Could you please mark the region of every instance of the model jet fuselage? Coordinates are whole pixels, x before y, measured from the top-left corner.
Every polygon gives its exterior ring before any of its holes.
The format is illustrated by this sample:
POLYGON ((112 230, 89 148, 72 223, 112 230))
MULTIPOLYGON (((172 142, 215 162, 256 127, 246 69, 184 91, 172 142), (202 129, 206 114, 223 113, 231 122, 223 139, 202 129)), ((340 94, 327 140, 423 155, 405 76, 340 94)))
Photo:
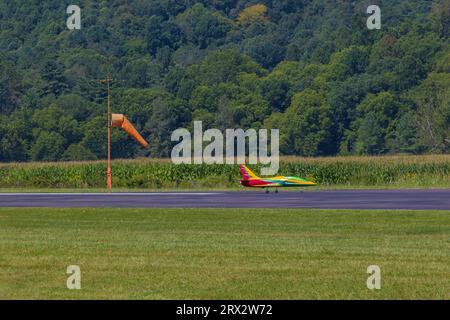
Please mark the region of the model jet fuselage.
POLYGON ((276 187, 274 188, 283 187, 307 187, 317 185, 313 182, 308 180, 308 179, 291 176, 286 176, 264 177, 264 178, 256 176, 251 170, 244 165, 240 165, 240 169, 242 176, 241 185, 248 187, 261 188, 265 188, 276 187))

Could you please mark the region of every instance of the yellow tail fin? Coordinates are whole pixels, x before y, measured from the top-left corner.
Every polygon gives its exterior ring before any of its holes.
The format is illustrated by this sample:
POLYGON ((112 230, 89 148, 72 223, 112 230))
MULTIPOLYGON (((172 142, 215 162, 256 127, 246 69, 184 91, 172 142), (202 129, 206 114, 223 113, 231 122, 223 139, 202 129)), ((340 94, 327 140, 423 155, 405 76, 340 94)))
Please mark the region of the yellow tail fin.
POLYGON ((240 169, 243 179, 243 180, 254 179, 258 179, 259 177, 252 172, 249 168, 244 165, 240 165, 240 169))

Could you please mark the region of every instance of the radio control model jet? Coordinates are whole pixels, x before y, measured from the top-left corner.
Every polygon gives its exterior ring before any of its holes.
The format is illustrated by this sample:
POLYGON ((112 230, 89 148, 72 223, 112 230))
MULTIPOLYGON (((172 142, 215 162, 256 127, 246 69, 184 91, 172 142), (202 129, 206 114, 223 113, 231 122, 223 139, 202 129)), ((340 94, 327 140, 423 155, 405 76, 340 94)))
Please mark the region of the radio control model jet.
MULTIPOLYGON (((246 187, 261 188, 266 188, 266 193, 270 193, 269 192, 268 188, 289 187, 307 187, 316 185, 315 183, 306 179, 292 176, 277 176, 273 177, 261 178, 255 175, 249 168, 244 165, 240 165, 240 169, 242 177, 241 184, 246 187)), ((274 192, 278 193, 277 188, 274 192)))

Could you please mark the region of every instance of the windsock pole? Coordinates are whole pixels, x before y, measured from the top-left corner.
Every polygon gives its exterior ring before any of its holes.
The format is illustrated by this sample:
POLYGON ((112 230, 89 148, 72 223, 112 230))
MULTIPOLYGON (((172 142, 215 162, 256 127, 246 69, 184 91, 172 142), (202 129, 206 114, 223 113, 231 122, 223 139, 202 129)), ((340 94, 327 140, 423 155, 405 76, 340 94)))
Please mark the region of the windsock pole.
POLYGON ((149 148, 149 143, 144 139, 134 127, 128 119, 122 114, 112 114, 110 102, 111 102, 110 95, 111 90, 110 85, 113 80, 110 76, 100 82, 107 84, 108 102, 107 100, 107 192, 111 192, 112 184, 111 154, 111 127, 120 127, 138 142, 145 148, 149 148))
POLYGON ((110 83, 114 80, 109 76, 105 79, 100 81, 107 84, 108 101, 107 104, 107 191, 111 193, 112 184, 112 180, 111 159, 111 117, 110 96, 110 83))
POLYGON ((107 168, 107 191, 111 193, 112 184, 112 180, 111 159, 111 118, 110 97, 110 83, 111 79, 109 77, 108 79, 108 117, 107 115, 108 121, 108 158, 107 163, 108 161, 107 168))

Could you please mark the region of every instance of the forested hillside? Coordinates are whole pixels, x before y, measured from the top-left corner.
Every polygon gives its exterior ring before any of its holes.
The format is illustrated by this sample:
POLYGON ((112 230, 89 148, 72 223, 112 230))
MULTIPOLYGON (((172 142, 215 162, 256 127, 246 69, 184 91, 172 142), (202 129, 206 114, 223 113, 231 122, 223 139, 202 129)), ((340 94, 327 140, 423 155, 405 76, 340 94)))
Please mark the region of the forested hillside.
POLYGON ((145 151, 118 129, 113 131, 113 158, 125 158, 149 154, 155 157, 167 157, 172 147, 170 136, 174 129, 182 127, 192 128, 192 120, 203 120, 205 128, 280 128, 280 152, 285 155, 316 156, 327 155, 411 153, 450 153, 450 0, 412 0, 406 1, 250 0, 143 0, 123 1, 1 0, 0 8, 0 161, 103 159, 106 155, 106 115, 105 86, 97 81, 110 73, 113 78, 112 104, 114 112, 125 113, 151 143, 151 151, 145 151), (366 8, 372 4, 380 5, 382 15, 381 30, 368 30, 366 8), (81 30, 68 30, 66 7, 75 3, 81 7, 81 30))

